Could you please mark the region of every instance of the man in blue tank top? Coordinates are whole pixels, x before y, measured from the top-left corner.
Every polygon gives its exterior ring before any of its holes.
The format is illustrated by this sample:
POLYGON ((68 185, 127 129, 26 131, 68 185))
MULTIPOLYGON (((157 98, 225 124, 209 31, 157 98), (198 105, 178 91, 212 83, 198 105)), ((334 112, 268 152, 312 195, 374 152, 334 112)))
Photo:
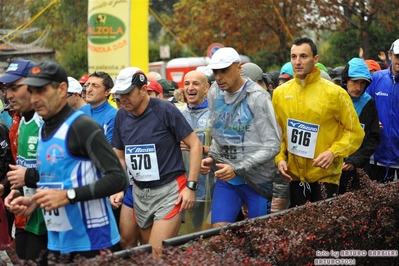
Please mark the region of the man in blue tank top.
POLYGON ((34 209, 38 207, 42 209, 48 233, 49 262, 72 262, 77 255, 89 258, 94 257, 106 249, 116 251, 119 246, 120 237, 108 198, 111 195, 126 189, 128 185, 128 180, 118 159, 113 152, 104 135, 102 129, 94 120, 69 106, 66 101, 67 95, 68 81, 66 72, 59 64, 49 61, 45 61, 32 68, 27 77, 22 83, 28 85, 28 89, 31 93, 31 101, 34 105, 35 111, 43 118, 44 123, 40 129, 37 153, 37 172, 32 172, 32 177, 26 177, 27 180, 37 180, 37 191, 33 196, 15 198, 10 204, 9 209, 18 215, 29 216, 34 209))

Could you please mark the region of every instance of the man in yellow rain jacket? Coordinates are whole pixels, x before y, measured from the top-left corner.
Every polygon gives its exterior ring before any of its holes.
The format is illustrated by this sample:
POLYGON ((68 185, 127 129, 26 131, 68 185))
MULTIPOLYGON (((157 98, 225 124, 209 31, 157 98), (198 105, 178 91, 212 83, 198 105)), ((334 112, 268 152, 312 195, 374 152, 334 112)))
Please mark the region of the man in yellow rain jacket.
POLYGON ((291 50, 291 62, 293 66, 295 78, 278 87, 274 92, 272 101, 276 116, 283 133, 283 139, 280 152, 274 159, 282 176, 290 182, 290 193, 291 207, 301 205, 308 201, 312 202, 333 196, 338 193, 340 177, 344 158, 355 152, 360 146, 364 137, 364 132, 360 124, 352 102, 347 92, 340 87, 329 81, 320 77, 320 69, 315 65, 318 61, 317 47, 311 39, 304 37, 294 40, 291 50))

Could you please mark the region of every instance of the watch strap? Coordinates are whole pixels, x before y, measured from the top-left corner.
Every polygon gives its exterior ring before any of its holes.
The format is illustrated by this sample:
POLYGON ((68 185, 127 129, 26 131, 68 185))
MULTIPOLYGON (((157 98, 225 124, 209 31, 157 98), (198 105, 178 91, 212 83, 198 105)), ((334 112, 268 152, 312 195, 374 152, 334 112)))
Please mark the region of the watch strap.
POLYGON ((198 189, 199 183, 195 181, 187 181, 186 184, 187 187, 192 190, 195 191, 198 189))

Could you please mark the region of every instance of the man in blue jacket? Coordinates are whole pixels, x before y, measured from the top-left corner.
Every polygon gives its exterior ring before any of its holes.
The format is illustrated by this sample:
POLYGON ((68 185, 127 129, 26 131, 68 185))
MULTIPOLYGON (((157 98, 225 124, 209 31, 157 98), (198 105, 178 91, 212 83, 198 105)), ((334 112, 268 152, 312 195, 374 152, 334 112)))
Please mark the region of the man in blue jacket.
POLYGON ((98 71, 91 74, 86 84, 86 100, 88 104, 83 106, 79 109, 81 111, 93 118, 103 129, 105 135, 108 141, 111 143, 114 126, 114 122, 117 111, 108 101, 110 95, 110 91, 114 84, 112 79, 107 73, 98 71))
POLYGON ((399 102, 399 39, 393 42, 388 52, 389 59, 391 60, 390 68, 374 72, 372 76, 372 82, 366 92, 375 100, 378 112, 381 130, 381 140, 373 155, 371 162, 370 178, 380 181, 390 181, 395 179, 396 173, 399 169, 399 111, 397 103, 399 102))

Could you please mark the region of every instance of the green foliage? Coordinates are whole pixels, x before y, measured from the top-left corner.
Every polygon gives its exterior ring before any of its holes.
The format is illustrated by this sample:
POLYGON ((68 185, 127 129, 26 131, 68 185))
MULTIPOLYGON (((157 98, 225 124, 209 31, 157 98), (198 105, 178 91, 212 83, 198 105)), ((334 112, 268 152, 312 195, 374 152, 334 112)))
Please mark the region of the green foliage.
MULTIPOLYGON (((85 73, 87 73, 88 66, 87 57, 87 23, 88 1, 72 0, 59 0, 56 4, 52 6, 41 16, 33 23, 35 27, 45 28, 50 27, 50 34, 45 45, 56 50, 56 61, 63 65, 69 75, 78 78, 85 73)), ((52 1, 46 0, 29 1, 29 9, 32 16, 36 14, 48 5, 52 1)))
POLYGON ((25 22, 27 14, 22 10, 21 11, 21 6, 22 6, 25 0, 12 0, 14 1, 10 1, 6 4, 5 5, 4 1, 0 1, 0 29, 12 29, 16 28, 20 26, 25 22))
MULTIPOLYGON (((205 57, 207 48, 211 43, 219 42, 227 46, 233 46, 242 54, 246 54, 266 72, 280 67, 289 60, 290 49, 293 38, 306 35, 313 37, 318 45, 321 62, 327 66, 343 65, 351 58, 359 55, 359 48, 363 47, 366 58, 378 59, 377 55, 380 50, 387 51, 390 45, 398 36, 399 26, 396 19, 399 15, 396 0, 370 0, 364 1, 354 0, 314 0, 310 1, 292 0, 288 1, 274 0, 236 0, 228 1, 206 0, 150 0, 150 7, 177 37, 178 41, 169 34, 155 18, 149 15, 149 34, 150 38, 149 61, 159 61, 159 45, 170 45, 171 58, 197 55, 205 57)), ((88 1, 76 0, 58 0, 56 4, 43 13, 31 26, 43 29, 32 35, 18 38, 17 41, 28 43, 36 39, 47 29, 50 33, 45 46, 56 51, 56 60, 63 65, 71 76, 78 77, 87 72, 88 67, 87 56, 87 15, 88 1)), ((14 0, 12 1, 0 1, 0 28, 12 29, 18 27, 45 8, 52 0, 14 0)))
MULTIPOLYGON (((362 47, 362 43, 360 31, 353 29, 342 32, 330 33, 329 46, 321 58, 321 61, 327 66, 335 67, 336 66, 345 65, 351 58, 359 56, 359 48, 362 47)), ((390 32, 383 29, 377 23, 373 23, 368 32, 368 37, 370 41, 370 55, 364 59, 372 59, 378 61, 378 53, 381 51, 387 52, 393 41, 397 39, 397 35, 393 32, 390 32)))

